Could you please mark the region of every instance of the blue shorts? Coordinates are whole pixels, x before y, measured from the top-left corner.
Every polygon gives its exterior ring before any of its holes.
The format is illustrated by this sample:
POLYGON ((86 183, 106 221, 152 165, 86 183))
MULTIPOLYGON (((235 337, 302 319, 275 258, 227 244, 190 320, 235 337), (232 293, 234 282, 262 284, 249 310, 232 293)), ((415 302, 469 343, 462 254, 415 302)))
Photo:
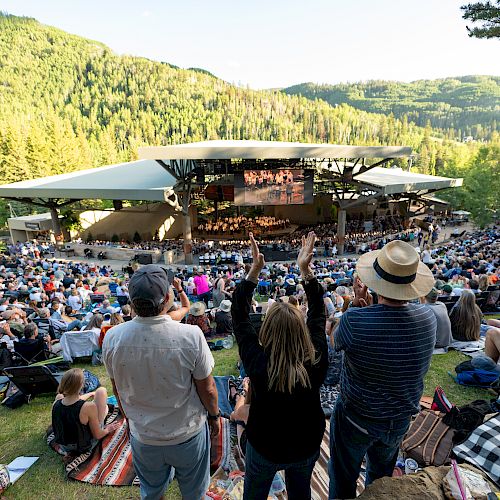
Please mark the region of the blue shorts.
POLYGON ((493 327, 489 326, 491 325, 485 324, 481 324, 480 327, 480 337, 485 337, 488 329, 493 327))
POLYGON ((182 497, 188 499, 199 499, 204 498, 210 479, 210 441, 208 425, 206 424, 198 434, 181 444, 165 446, 154 446, 141 443, 131 435, 130 439, 132 450, 133 465, 140 482, 141 500, 157 500, 163 495, 167 487, 173 479, 175 470, 175 477, 177 478, 182 497))

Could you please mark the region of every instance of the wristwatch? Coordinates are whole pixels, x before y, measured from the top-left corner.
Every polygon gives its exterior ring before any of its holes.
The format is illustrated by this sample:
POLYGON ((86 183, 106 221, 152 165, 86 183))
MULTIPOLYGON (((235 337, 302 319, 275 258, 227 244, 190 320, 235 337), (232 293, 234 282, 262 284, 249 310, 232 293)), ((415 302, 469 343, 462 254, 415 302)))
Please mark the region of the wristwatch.
POLYGON ((220 409, 219 411, 216 415, 212 415, 208 414, 207 417, 208 420, 216 420, 220 418, 221 416, 221 414, 220 409))
POLYGON ((309 282, 316 277, 313 271, 309 271, 308 273, 304 274, 301 276, 303 280, 307 283, 309 282))

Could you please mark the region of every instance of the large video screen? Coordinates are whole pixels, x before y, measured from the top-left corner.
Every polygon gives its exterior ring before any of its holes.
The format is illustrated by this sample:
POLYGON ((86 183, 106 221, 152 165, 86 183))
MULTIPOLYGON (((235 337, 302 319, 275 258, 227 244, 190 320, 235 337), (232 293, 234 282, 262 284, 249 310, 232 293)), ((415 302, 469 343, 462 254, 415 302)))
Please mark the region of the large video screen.
POLYGON ((313 171, 309 171, 300 169, 282 169, 278 170, 249 170, 235 174, 235 204, 240 206, 273 205, 299 205, 312 203, 313 199, 313 171))

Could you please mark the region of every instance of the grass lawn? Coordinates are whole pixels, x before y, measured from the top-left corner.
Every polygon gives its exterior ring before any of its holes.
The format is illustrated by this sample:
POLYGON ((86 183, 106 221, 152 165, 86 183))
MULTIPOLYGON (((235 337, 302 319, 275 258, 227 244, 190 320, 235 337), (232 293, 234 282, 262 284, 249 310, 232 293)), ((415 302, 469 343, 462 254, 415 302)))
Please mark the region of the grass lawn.
MULTIPOLYGON (((123 499, 138 498, 138 488, 127 487, 119 488, 90 486, 77 482, 70 482, 65 479, 62 460, 55 453, 47 447, 45 440, 45 431, 50 422, 50 412, 53 396, 36 397, 30 404, 15 410, 0 407, 0 463, 8 463, 19 455, 40 456, 39 460, 15 485, 8 489, 5 499, 30 500, 34 498, 57 499, 123 499)), ((464 387, 456 384, 446 372, 453 372, 456 365, 468 357, 454 351, 447 354, 433 357, 431 368, 426 378, 425 395, 432 395, 436 385, 441 385, 451 401, 459 405, 478 399, 487 399, 492 398, 487 391, 464 387)), ((236 375, 237 347, 231 349, 214 352, 216 363, 214 375, 236 375)), ((90 370, 99 376, 101 383, 111 394, 111 386, 104 367, 93 367, 89 365, 76 365, 90 370)), ((175 482, 166 495, 166 499, 180 499, 180 494, 175 482)))

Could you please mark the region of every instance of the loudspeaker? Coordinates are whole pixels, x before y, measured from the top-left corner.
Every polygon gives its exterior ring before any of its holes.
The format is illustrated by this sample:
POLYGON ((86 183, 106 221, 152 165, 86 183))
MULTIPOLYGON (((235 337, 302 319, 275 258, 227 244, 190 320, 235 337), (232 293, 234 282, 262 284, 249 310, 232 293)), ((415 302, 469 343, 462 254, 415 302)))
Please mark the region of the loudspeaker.
POLYGON ((138 263, 143 265, 152 264, 152 255, 150 254, 139 254, 138 257, 138 263))

